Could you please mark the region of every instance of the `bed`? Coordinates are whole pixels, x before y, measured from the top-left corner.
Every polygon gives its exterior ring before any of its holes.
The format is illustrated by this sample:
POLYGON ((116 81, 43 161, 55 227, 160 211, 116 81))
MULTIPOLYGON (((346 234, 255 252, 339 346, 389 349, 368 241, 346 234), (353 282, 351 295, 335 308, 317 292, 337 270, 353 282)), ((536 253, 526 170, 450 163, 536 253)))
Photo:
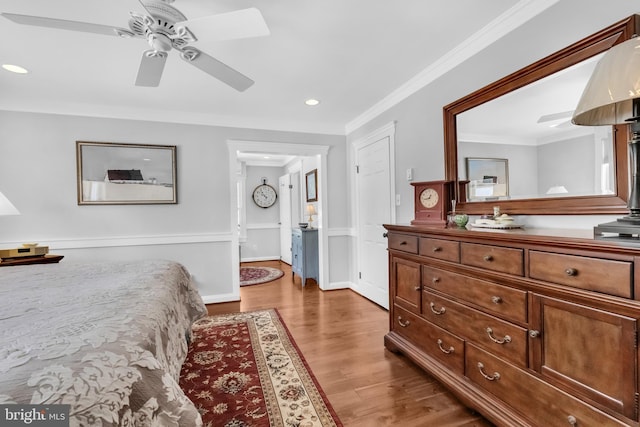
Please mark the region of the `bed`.
POLYGON ((206 309, 186 269, 178 263, 160 260, 147 260, 134 262, 74 264, 66 261, 59 264, 33 265, 0 268, 0 404, 69 404, 70 425, 133 426, 178 426, 191 427, 201 425, 200 415, 178 385, 180 369, 186 356, 192 322, 206 314, 206 309))

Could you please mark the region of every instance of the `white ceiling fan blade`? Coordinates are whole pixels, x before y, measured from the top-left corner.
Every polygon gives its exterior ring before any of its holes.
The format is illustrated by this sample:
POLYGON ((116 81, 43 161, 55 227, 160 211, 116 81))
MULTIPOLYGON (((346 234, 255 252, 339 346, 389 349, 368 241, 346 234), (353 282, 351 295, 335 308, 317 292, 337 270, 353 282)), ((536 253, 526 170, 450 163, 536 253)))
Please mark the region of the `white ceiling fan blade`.
POLYGON ((135 84, 136 86, 153 87, 157 87, 159 84, 167 58, 167 52, 148 50, 143 53, 135 84))
POLYGON ((569 111, 554 113, 541 116, 538 120, 537 123, 541 123, 569 118, 573 115, 574 111, 572 110, 570 111, 569 111))
POLYGON ((97 24, 88 23, 76 21, 72 21, 34 16, 6 13, 1 13, 2 16, 16 23, 21 24, 75 31, 118 36, 128 36, 130 37, 134 35, 131 31, 121 28, 97 24))
POLYGON ((269 29, 260 11, 255 8, 249 8, 231 12, 213 15, 194 19, 176 23, 176 27, 188 27, 191 32, 201 41, 214 41, 253 37, 266 36, 270 34, 269 29))
POLYGON ((243 91, 253 85, 254 81, 230 67, 214 58, 193 47, 187 47, 181 51, 181 58, 190 63, 201 70, 239 91, 243 91))
POLYGON ((144 0, 138 0, 141 5, 150 17, 151 16, 152 16, 151 10, 147 9, 147 7, 143 1, 144 0))

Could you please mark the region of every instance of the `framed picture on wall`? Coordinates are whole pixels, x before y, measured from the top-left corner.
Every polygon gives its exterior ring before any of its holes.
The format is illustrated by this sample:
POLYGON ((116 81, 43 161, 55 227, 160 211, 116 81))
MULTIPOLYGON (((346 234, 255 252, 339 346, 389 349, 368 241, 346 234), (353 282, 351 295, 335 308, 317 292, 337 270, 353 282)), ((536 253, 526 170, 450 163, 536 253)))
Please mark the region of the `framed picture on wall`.
POLYGON ((132 204, 177 204, 176 168, 176 146, 158 145, 92 142, 76 141, 78 205, 132 204))
POLYGON ((466 158, 467 179, 469 179, 467 200, 497 200, 501 198, 507 198, 509 194, 508 159, 492 158, 466 158))
POLYGON ((317 193, 317 168, 305 174, 306 176, 306 202, 313 202, 318 200, 317 193))

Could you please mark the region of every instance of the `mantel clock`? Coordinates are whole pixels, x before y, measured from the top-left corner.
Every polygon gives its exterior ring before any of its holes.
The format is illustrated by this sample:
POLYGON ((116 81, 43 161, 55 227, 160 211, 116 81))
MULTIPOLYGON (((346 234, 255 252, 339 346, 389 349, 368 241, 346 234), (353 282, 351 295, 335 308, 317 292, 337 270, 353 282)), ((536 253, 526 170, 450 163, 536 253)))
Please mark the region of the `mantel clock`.
POLYGON ((447 224, 447 215, 453 193, 453 181, 442 180, 440 181, 416 182, 411 183, 414 188, 415 193, 414 202, 414 220, 410 221, 414 225, 427 225, 443 227, 447 224))

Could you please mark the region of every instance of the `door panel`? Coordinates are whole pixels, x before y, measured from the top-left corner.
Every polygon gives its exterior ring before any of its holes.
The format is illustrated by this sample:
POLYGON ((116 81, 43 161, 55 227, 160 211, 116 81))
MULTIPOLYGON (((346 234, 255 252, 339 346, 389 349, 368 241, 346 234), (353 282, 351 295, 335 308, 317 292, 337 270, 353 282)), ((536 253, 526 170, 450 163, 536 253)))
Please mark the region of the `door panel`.
POLYGON ((384 236, 385 230, 382 224, 391 222, 391 211, 393 207, 391 199, 390 160, 390 138, 386 136, 357 150, 358 172, 356 176, 357 199, 358 249, 359 259, 358 292, 382 306, 388 309, 388 275, 387 242, 384 236))
POLYGON ((631 418, 635 417, 636 372, 628 372, 628 366, 637 366, 635 345, 637 320, 585 306, 538 295, 533 295, 533 326, 537 336, 531 339, 533 354, 533 368, 541 374, 544 379, 570 391, 575 391, 602 405, 613 409, 631 418))

